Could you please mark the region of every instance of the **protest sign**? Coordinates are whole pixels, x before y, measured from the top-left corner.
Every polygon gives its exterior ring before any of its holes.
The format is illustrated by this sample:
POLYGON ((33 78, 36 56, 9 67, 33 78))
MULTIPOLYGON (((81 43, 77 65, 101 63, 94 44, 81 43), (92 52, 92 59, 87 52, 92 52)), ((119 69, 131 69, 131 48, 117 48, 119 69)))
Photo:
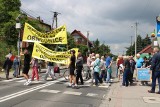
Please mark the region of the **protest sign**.
POLYGON ((66 27, 65 25, 55 29, 51 31, 46 33, 42 33, 38 31, 30 25, 27 23, 25 23, 24 31, 23 36, 23 41, 28 42, 35 42, 47 44, 67 44, 67 36, 66 27))
POLYGON ((149 69, 145 68, 137 68, 137 77, 138 81, 150 81, 151 77, 151 74, 149 74, 149 69))

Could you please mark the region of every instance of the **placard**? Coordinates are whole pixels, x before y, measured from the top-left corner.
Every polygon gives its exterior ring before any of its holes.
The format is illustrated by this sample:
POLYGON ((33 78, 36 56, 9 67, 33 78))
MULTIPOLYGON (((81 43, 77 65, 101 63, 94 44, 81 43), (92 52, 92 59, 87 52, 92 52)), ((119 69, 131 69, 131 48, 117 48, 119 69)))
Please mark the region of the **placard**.
POLYGON ((137 68, 137 80, 140 81, 150 81, 151 77, 151 74, 149 74, 150 69, 144 68, 137 68))

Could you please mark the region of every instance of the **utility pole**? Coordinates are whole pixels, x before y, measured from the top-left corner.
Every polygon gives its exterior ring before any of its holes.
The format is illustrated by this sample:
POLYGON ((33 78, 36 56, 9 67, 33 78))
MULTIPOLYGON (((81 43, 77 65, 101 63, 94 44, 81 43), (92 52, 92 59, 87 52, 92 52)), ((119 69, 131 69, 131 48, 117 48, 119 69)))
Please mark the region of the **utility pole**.
POLYGON ((137 49, 137 32, 138 22, 136 22, 135 25, 135 57, 136 59, 137 49))
POLYGON ((54 19, 56 22, 56 29, 58 26, 58 20, 57 22, 58 18, 57 19, 58 14, 62 14, 61 13, 50 11, 55 14, 53 14, 53 15, 52 28, 53 30, 54 24, 54 19))
POLYGON ((131 36, 131 56, 132 54, 132 37, 134 36, 131 36))
POLYGON ((103 46, 104 44, 103 49, 103 54, 104 56, 105 48, 105 41, 103 41, 103 46))
MULTIPOLYGON (((54 29, 54 19, 56 22, 56 29, 58 26, 58 20, 57 22, 58 18, 57 19, 58 14, 62 14, 60 13, 51 11, 53 14, 54 12, 53 16, 52 29, 54 29)), ((57 51, 58 47, 58 43, 55 47, 55 51, 57 51)))
POLYGON ((87 31, 87 41, 88 53, 90 53, 89 42, 89 31, 87 31))

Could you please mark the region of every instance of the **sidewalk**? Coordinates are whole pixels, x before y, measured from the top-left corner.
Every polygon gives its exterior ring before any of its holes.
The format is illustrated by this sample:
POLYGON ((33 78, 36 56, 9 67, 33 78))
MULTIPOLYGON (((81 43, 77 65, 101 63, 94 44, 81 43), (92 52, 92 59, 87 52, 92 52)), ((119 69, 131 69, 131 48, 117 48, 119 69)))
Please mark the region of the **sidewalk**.
MULTIPOLYGON (((112 86, 110 88, 108 95, 106 99, 100 106, 101 107, 160 107, 160 95, 158 94, 152 93, 148 93, 148 89, 149 91, 151 88, 151 86, 139 86, 140 82, 136 82, 135 81, 134 86, 130 86, 126 87, 121 85, 122 82, 116 82, 116 78, 113 84, 112 82, 112 86)), ((158 85, 156 88, 156 91, 158 91, 158 85)))

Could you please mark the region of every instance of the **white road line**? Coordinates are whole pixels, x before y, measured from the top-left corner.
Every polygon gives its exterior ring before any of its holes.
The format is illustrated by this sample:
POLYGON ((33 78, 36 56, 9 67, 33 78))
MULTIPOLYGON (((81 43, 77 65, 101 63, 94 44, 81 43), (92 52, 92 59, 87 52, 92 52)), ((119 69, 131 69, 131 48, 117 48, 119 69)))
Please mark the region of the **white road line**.
POLYGON ((66 91, 62 94, 66 94, 75 95, 81 95, 83 93, 79 92, 76 92, 66 91))
POLYGON ((58 93, 62 91, 56 90, 43 89, 44 90, 40 90, 39 92, 43 92, 52 93, 58 93))
POLYGON ((49 86, 56 83, 57 82, 64 80, 64 78, 60 78, 60 79, 53 81, 45 83, 45 84, 34 87, 28 89, 18 92, 8 95, 5 96, 0 98, 0 102, 3 102, 10 99, 23 95, 36 90, 49 86))
POLYGON ((25 80, 15 81, 18 82, 26 82, 28 80, 23 79, 25 80))
POLYGON ((90 96, 91 97, 99 95, 94 93, 93 93, 89 93, 85 96, 90 96))
POLYGON ((99 86, 97 87, 104 88, 109 88, 109 86, 99 86))
POLYGON ((91 83, 92 79, 88 79, 90 80, 85 81, 85 83, 91 83))
POLYGON ((15 78, 7 80, 2 80, 2 82, 11 82, 12 81, 24 79, 25 78, 15 78))

